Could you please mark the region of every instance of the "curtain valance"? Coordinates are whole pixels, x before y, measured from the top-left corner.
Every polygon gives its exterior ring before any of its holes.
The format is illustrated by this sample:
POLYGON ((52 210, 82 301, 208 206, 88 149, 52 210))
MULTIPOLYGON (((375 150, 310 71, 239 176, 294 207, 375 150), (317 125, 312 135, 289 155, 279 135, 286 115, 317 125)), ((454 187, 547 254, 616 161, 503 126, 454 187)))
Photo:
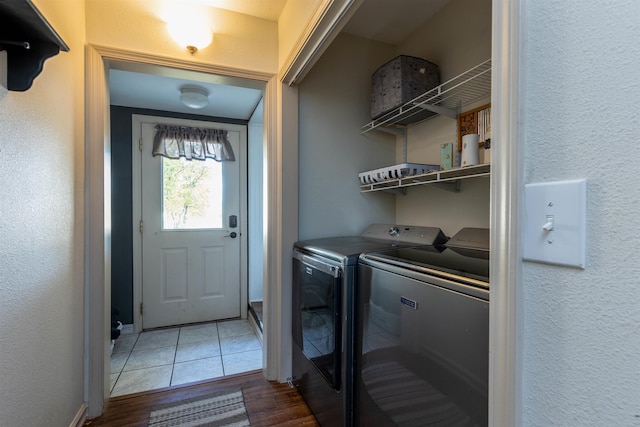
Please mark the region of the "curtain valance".
POLYGON ((222 130, 170 125, 155 125, 156 132, 153 147, 153 156, 161 155, 162 156, 175 159, 182 157, 188 160, 205 160, 209 158, 219 162, 224 161, 234 161, 235 159, 231 145, 227 138, 227 131, 222 130))

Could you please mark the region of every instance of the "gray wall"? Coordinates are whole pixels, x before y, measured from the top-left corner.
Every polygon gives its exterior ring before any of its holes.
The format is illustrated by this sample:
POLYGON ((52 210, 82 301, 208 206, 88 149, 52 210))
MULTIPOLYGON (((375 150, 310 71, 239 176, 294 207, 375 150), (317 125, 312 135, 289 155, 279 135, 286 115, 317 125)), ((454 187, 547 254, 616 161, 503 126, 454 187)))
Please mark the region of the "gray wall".
POLYGON ((395 144, 393 137, 381 133, 362 136, 359 128, 371 120, 369 107, 371 74, 382 64, 393 56, 393 47, 342 33, 327 50, 299 86, 299 239, 345 235, 358 235, 370 223, 393 223, 395 219, 395 196, 387 193, 378 193, 371 195, 361 195, 357 173, 393 164, 395 144))
MULTIPOLYGON (((489 180, 470 180, 462 182, 460 193, 453 194, 431 186, 410 187, 405 196, 379 192, 364 194, 359 193, 358 173, 403 162, 403 140, 376 130, 361 136, 360 128, 370 121, 371 74, 380 66, 400 54, 423 57, 439 65, 442 82, 447 80, 490 58, 491 54, 491 0, 452 0, 432 18, 399 45, 390 45, 346 34, 339 35, 299 86, 300 135, 299 142, 300 199, 299 226, 300 239, 329 236, 359 234, 369 223, 384 222, 441 227, 450 236, 464 226, 489 227, 489 180)), ((440 164, 440 144, 451 142, 457 144, 456 121, 446 117, 439 117, 409 128, 408 163, 440 164)), ((478 105, 467 106, 468 110, 491 101, 488 97, 478 105)))
MULTIPOLYGON (((491 58, 491 18, 492 0, 452 0, 397 47, 397 54, 408 54, 428 59, 439 65, 441 83, 491 58)), ((403 224, 439 226, 447 236, 451 236, 464 227, 489 227, 490 215, 490 192, 489 177, 460 180, 460 192, 454 193, 429 185, 409 187, 406 196, 396 198, 397 222, 403 224)), ((457 149, 457 120, 444 116, 439 116, 425 122, 409 127, 407 156, 410 163, 440 164, 440 144, 452 143, 457 149)), ((475 104, 463 106, 463 112, 490 103, 490 97, 478 100, 475 104)), ((402 143, 398 140, 396 158, 400 164, 402 143)))
POLYGON ((132 128, 131 115, 137 114, 239 124, 246 125, 247 121, 160 111, 116 106, 111 106, 111 129, 112 207, 112 248, 111 285, 112 307, 117 309, 120 314, 120 320, 125 324, 131 324, 133 320, 133 249, 132 245, 133 233, 132 202, 132 128))

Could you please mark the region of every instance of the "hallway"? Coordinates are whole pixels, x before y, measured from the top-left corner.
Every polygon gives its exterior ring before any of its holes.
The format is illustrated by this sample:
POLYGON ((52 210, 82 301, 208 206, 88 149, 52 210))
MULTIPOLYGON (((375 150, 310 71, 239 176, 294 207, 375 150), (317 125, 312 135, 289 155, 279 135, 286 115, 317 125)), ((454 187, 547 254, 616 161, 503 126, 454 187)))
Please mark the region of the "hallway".
POLYGON ((261 341, 248 320, 230 320, 210 323, 147 331, 138 334, 124 333, 116 340, 110 362, 111 397, 120 396, 151 390, 161 389, 250 371, 262 368, 262 346, 261 341))

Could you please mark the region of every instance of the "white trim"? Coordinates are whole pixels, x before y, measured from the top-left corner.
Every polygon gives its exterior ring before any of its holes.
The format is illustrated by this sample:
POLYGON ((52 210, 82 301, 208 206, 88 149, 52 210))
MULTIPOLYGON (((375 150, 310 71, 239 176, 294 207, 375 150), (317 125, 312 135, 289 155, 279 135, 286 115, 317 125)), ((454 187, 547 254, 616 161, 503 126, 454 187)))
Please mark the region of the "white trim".
POLYGON ((160 116, 137 114, 132 114, 131 122, 132 130, 132 139, 131 143, 132 157, 131 171, 132 175, 132 220, 133 244, 133 313, 134 329, 137 334, 142 331, 142 317, 138 308, 142 302, 143 291, 142 284, 142 238, 139 229, 139 222, 142 217, 141 196, 142 171, 141 166, 141 153, 138 142, 141 137, 141 123, 149 123, 176 124, 204 128, 212 126, 239 133, 244 136, 240 138, 240 146, 235 158, 239 161, 240 211, 240 222, 239 226, 240 234, 240 318, 247 319, 248 284, 247 279, 247 196, 247 172, 246 159, 248 147, 247 125, 232 124, 221 122, 211 122, 189 119, 183 119, 160 116))
POLYGON ((85 106, 86 122, 85 157, 85 389, 85 399, 88 405, 87 417, 92 418, 102 414, 108 399, 110 382, 108 376, 110 337, 110 312, 107 308, 110 304, 110 287, 104 284, 110 282, 110 227, 107 211, 110 207, 110 199, 105 200, 105 194, 109 195, 105 188, 110 185, 110 179, 104 166, 109 159, 110 141, 108 127, 104 125, 109 123, 109 105, 106 68, 101 54, 90 46, 86 48, 86 101, 85 106))
POLYGON ((265 320, 264 335, 268 343, 275 343, 268 350, 268 357, 278 362, 270 366, 273 369, 267 372, 268 378, 284 382, 291 376, 292 366, 292 325, 291 321, 292 281, 292 246, 298 238, 298 89, 278 82, 278 106, 280 117, 277 139, 280 143, 276 150, 269 150, 269 163, 279 172, 271 176, 276 180, 267 182, 269 189, 267 193, 277 198, 269 201, 266 213, 269 225, 280 232, 276 235, 271 235, 265 241, 266 252, 281 254, 268 275, 268 280, 278 285, 265 288, 263 315, 265 320), (270 307, 278 307, 281 309, 273 312, 270 307))
MULTIPOLYGON (((280 224, 278 214, 282 198, 281 173, 282 169, 280 145, 281 137, 281 126, 264 126, 266 148, 264 152, 264 161, 269 167, 264 169, 263 190, 263 225, 265 232, 263 243, 264 247, 263 258, 264 271, 263 278, 265 284, 263 294, 263 345, 263 365, 267 379, 274 380, 281 378, 280 348, 282 347, 278 312, 282 311, 277 298, 281 284, 278 280, 280 276, 279 262, 282 256, 280 241, 280 224), (270 234, 267 230, 273 230, 270 234)), ((264 124, 277 122, 280 102, 279 84, 275 77, 270 80, 265 89, 264 124)))
MULTIPOLYGON (((265 126, 268 161, 277 156, 276 149, 278 145, 274 137, 277 125, 275 90, 275 77, 270 74, 222 67, 100 46, 88 45, 86 49, 86 89, 85 194, 85 234, 86 238, 85 261, 85 322, 85 394, 88 406, 88 417, 93 418, 102 414, 109 397, 109 349, 110 285, 110 237, 109 228, 110 200, 104 197, 110 195, 110 181, 109 170, 105 167, 109 159, 109 108, 106 66, 110 63, 128 63, 149 64, 260 81, 266 83, 265 98, 265 126)), ((274 203, 280 198, 275 177, 279 174, 273 163, 268 162, 265 171, 269 183, 268 190, 273 192, 267 196, 266 208, 270 213, 276 210, 274 203)), ((279 253, 270 252, 272 245, 265 250, 265 288, 278 287, 276 283, 269 280, 280 258, 279 253)), ((264 373, 273 380, 280 369, 272 367, 279 362, 266 355, 264 373)), ((278 236, 276 224, 270 217, 265 224, 265 233, 269 241, 278 236)), ((278 343, 278 336, 265 337, 265 354, 278 343)), ((265 312, 270 308, 265 300, 265 312)))
POLYGON ((521 342, 522 328, 521 289, 522 277, 521 265, 522 251, 518 227, 522 223, 523 141, 520 124, 521 117, 520 106, 521 71, 519 66, 521 46, 522 1, 493 0, 492 70, 492 135, 496 143, 492 145, 491 205, 491 262, 490 346, 489 405, 489 426, 522 426, 521 342))
POLYGON ((324 0, 312 18, 309 25, 292 51, 291 55, 285 63, 286 65, 280 73, 285 84, 292 85, 299 83, 315 63, 355 12, 364 0, 324 0))
POLYGON ((80 427, 84 426, 85 420, 86 422, 87 408, 87 404, 83 402, 70 424, 70 427, 80 427))
POLYGON ((248 177, 247 173, 249 141, 248 136, 248 125, 246 124, 241 126, 244 134, 244 141, 241 140, 240 175, 240 220, 238 225, 240 244, 240 315, 243 320, 248 318, 248 229, 248 177))

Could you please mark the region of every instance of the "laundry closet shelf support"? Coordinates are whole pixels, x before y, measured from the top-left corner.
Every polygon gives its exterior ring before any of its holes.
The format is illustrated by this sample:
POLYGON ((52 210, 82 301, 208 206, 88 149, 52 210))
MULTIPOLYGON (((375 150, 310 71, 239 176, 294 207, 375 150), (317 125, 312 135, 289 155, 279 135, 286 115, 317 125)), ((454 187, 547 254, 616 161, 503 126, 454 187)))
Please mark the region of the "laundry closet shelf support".
POLYGON ((416 106, 423 109, 452 119, 456 119, 461 110, 460 106, 456 108, 442 107, 442 106, 427 104, 416 104, 416 106))

